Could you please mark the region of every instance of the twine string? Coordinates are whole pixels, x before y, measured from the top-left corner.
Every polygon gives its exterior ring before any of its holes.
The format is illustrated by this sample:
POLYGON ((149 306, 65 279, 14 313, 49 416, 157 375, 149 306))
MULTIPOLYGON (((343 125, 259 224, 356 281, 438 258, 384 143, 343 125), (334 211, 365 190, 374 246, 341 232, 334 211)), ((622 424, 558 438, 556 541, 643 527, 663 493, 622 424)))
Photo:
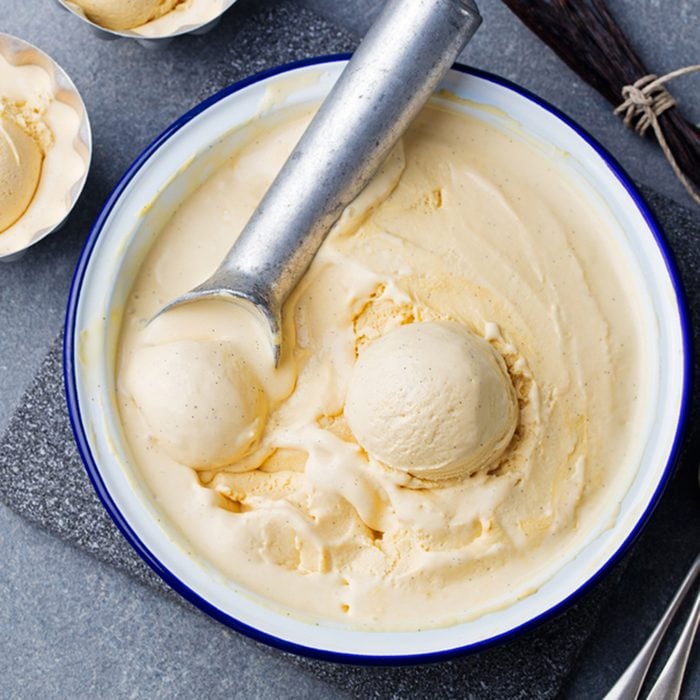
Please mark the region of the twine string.
POLYGON ((664 84, 678 77, 695 72, 700 70, 700 64, 675 70, 659 77, 653 74, 645 75, 632 84, 622 87, 622 93, 623 101, 613 112, 622 116, 625 126, 632 128, 642 136, 651 127, 664 154, 674 172, 694 201, 700 205, 700 193, 681 170, 666 140, 659 122, 659 117, 667 110, 677 105, 676 101, 668 91, 664 84))

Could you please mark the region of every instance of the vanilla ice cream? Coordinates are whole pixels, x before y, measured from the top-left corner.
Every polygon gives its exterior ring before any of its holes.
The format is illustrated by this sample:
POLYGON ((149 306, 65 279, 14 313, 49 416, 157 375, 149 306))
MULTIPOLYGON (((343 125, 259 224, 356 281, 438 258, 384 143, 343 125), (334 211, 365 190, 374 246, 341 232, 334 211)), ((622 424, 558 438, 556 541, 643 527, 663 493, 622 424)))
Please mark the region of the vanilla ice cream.
POLYGON ((45 68, 48 60, 37 53, 37 64, 31 63, 32 50, 28 49, 17 55, 0 46, 0 256, 8 255, 28 246, 43 232, 59 223, 66 215, 72 203, 71 188, 84 177, 87 166, 87 155, 79 137, 81 115, 65 93, 61 94, 53 75, 45 68), (18 55, 21 59, 15 64, 18 55))
POLYGON ((224 0, 66 0, 66 4, 80 14, 99 26, 112 31, 126 31, 146 37, 168 36, 191 27, 202 25, 215 19, 224 10, 224 0))
POLYGON ((74 0, 74 4, 78 5, 83 11, 88 19, 106 28, 115 30, 130 29, 144 24, 158 18, 171 11, 181 0, 74 0))
POLYGON ((230 343, 210 341, 181 341, 142 348, 133 365, 128 386, 156 442, 175 460, 197 469, 220 467, 233 462, 248 453, 259 439, 265 420, 266 400, 253 371, 230 343))
POLYGON ((32 199, 38 185, 43 157, 40 147, 32 137, 7 118, 0 116, 0 232, 4 231, 24 213, 32 199))
POLYGON ((486 467, 496 467, 516 428, 518 412, 517 398, 503 359, 491 345, 460 324, 442 321, 404 325, 379 338, 361 353, 351 376, 345 407, 345 417, 359 444, 371 455, 387 465, 423 478, 436 479, 464 476, 486 467))
POLYGON ((145 258, 124 309, 116 371, 120 415, 134 464, 166 521, 181 533, 187 548, 257 599, 297 615, 380 630, 415 629, 461 622, 526 597, 609 526, 637 468, 650 413, 644 378, 651 369, 646 353, 652 342, 636 302, 641 290, 598 207, 565 170, 568 155, 553 153, 486 111, 484 119, 430 106, 421 113, 375 178, 341 217, 283 310, 283 355, 276 370, 263 323, 227 302, 200 302, 178 308, 146 323, 164 304, 206 279, 220 263, 301 134, 310 115, 254 124, 254 135, 176 209, 145 258))

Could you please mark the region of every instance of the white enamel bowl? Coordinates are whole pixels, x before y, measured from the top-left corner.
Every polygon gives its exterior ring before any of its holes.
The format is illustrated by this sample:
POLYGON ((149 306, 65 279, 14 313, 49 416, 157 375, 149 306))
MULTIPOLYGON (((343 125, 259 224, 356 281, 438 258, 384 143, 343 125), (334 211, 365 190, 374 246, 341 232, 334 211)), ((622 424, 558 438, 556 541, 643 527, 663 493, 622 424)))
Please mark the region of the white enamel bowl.
POLYGON ((567 168, 591 193, 591 206, 598 208, 625 252, 641 289, 639 302, 656 342, 649 379, 653 416, 639 469, 611 527, 596 535, 546 583, 529 596, 483 617, 447 628, 408 632, 366 632, 323 621, 308 622, 261 602, 188 552, 176 533, 161 518, 129 461, 116 410, 113 364, 121 312, 141 261, 171 210, 229 155, 243 136, 235 129, 256 118, 264 108, 269 112, 322 99, 340 73, 347 57, 326 57, 279 68, 227 88, 183 116, 149 146, 130 167, 106 203, 89 236, 76 271, 70 295, 65 331, 65 375, 70 416, 84 464, 104 505, 129 542, 165 581, 196 605, 229 626, 267 643, 303 654, 344 661, 375 663, 411 663, 471 651, 512 635, 559 610, 596 579, 623 553, 649 516, 668 479, 679 443, 689 387, 688 325, 677 275, 664 240, 642 199, 612 157, 575 124, 536 97, 500 78, 456 65, 442 86, 465 101, 451 100, 450 107, 470 112, 477 102, 494 107, 478 115, 506 113, 528 136, 567 152, 567 168))

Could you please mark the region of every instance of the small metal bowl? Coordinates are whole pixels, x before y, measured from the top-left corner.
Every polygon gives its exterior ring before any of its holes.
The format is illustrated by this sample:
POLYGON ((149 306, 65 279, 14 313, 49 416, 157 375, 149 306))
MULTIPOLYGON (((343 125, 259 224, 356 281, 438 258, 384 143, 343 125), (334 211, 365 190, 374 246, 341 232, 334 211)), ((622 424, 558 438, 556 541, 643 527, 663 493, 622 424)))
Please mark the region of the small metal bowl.
POLYGON ((90 20, 79 6, 70 0, 57 0, 59 5, 82 20, 98 38, 106 40, 113 40, 121 38, 128 38, 147 48, 163 48, 176 37, 186 35, 200 35, 208 33, 218 24, 222 15, 234 4, 236 0, 221 0, 219 10, 210 18, 200 24, 187 24, 179 27, 171 33, 154 36, 150 36, 131 30, 114 30, 106 28, 90 20))
POLYGON ((8 262, 19 259, 28 248, 61 227, 74 207, 83 189, 89 171, 92 153, 92 134, 86 107, 76 87, 65 71, 48 55, 28 42, 8 34, 0 32, 0 54, 13 66, 35 65, 46 71, 51 79, 55 99, 66 104, 76 111, 80 120, 77 136, 73 144, 76 152, 82 157, 85 165, 83 174, 72 185, 67 193, 67 206, 60 219, 36 230, 29 238, 18 241, 16 246, 12 243, 3 242, 2 237, 5 232, 0 233, 0 262, 8 262))

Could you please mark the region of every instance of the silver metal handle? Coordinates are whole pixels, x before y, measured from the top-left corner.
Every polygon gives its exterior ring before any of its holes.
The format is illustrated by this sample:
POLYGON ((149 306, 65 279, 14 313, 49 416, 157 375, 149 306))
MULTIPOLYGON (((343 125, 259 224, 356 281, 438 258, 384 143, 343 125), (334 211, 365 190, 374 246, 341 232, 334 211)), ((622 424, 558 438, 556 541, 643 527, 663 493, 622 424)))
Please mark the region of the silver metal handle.
POLYGON ((274 335, 279 332, 279 316, 283 303, 303 275, 330 229, 345 208, 368 182, 392 147, 427 100, 481 21, 477 8, 471 0, 390 0, 360 46, 216 273, 194 292, 225 288, 232 289, 267 313, 274 335))

